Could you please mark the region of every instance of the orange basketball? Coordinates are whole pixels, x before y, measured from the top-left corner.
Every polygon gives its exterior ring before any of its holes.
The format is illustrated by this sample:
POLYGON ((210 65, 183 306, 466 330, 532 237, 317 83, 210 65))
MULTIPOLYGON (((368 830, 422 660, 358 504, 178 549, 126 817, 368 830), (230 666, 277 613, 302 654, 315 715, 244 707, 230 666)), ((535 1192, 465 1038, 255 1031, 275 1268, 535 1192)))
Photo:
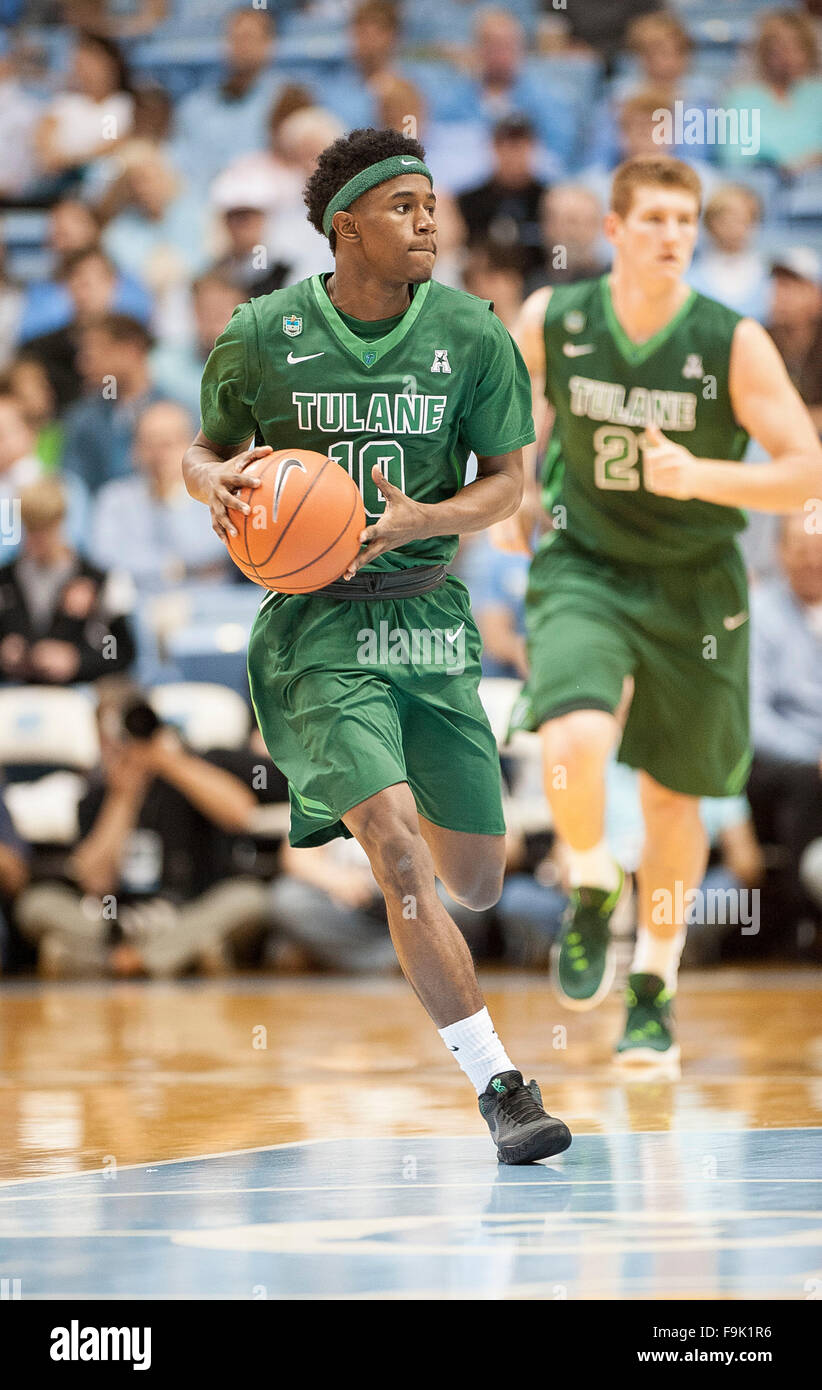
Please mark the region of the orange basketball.
POLYGON ((253 463, 253 475, 261 479, 259 488, 242 488, 237 495, 252 508, 247 515, 234 511, 228 513, 239 534, 226 538, 232 559, 247 577, 271 590, 287 593, 313 592, 340 578, 360 549, 359 535, 366 523, 361 495, 347 471, 335 459, 303 449, 282 449, 253 463))

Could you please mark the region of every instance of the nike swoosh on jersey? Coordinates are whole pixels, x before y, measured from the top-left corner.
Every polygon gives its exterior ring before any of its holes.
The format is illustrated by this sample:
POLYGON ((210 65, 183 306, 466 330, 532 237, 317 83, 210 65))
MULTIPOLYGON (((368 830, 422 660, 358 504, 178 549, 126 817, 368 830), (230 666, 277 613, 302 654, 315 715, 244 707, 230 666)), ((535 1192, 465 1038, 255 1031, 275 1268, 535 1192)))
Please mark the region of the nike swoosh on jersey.
POLYGON ((452 643, 459 635, 465 625, 464 620, 462 622, 454 633, 445 633, 446 640, 452 643))
POLYGON ((727 631, 731 631, 735 630, 743 625, 749 616, 747 611, 744 611, 739 614, 728 616, 723 619, 723 625, 727 631))
POLYGON ((563 352, 568 357, 576 357, 589 354, 596 350, 596 344, 572 344, 567 342, 563 344, 563 352))
POLYGON ((297 364, 324 355, 324 351, 312 354, 297 357, 293 356, 293 352, 289 351, 286 360, 289 365, 297 364))

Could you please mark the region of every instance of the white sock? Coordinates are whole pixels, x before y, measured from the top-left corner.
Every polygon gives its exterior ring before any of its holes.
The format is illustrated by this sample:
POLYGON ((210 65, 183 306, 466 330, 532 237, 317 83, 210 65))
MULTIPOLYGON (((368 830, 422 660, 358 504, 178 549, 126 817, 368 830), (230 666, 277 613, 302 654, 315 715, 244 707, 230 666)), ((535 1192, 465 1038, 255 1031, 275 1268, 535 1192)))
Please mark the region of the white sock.
POLYGON ((570 887, 589 887, 611 891, 619 884, 619 868, 610 851, 607 841, 604 837, 599 843, 584 851, 577 851, 568 845, 567 852, 569 872, 570 887))
POLYGON ((486 1088, 492 1077, 500 1073, 516 1069, 507 1054, 493 1026, 486 1006, 470 1017, 438 1030, 444 1042, 474 1086, 479 1096, 486 1088))
POLYGON ((661 978, 669 991, 675 994, 679 964, 686 937, 686 928, 682 927, 673 937, 665 938, 654 935, 645 926, 638 926, 633 960, 630 969, 630 973, 654 974, 661 978))

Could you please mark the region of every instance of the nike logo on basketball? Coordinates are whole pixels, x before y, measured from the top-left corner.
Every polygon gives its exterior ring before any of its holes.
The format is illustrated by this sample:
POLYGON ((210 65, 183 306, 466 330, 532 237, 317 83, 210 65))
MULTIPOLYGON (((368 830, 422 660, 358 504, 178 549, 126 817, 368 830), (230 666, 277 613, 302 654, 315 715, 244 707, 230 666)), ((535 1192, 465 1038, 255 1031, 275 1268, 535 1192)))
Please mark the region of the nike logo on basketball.
POLYGON ((464 627, 464 619, 463 621, 454 633, 445 633, 446 640, 450 643, 454 642, 464 627))
POLYGON ((307 474, 307 470, 300 459, 293 457, 286 457, 279 462, 275 483, 273 501, 272 521, 276 522, 279 504, 289 472, 296 468, 307 474))
POLYGON ((743 625, 748 618, 748 611, 743 611, 735 615, 728 616, 723 619, 723 624, 726 630, 731 631, 735 630, 743 625))
POLYGON ((564 355, 571 358, 589 354, 596 350, 596 344, 573 344, 565 342, 563 346, 564 355))
POLYGON ((285 361, 290 365, 297 364, 324 355, 324 352, 320 352, 303 356, 296 357, 290 350, 285 361))

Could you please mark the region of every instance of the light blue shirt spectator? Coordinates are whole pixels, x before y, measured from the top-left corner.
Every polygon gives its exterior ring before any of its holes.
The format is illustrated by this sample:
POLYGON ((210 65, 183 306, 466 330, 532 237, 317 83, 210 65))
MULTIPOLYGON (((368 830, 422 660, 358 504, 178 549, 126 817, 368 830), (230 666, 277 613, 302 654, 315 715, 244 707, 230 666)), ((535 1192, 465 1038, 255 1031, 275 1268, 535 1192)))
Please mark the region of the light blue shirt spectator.
MULTIPOLYGON (((464 0, 404 0, 401 6, 403 41, 409 46, 431 48, 440 46, 447 49, 455 45, 470 45, 473 37, 477 6, 464 0)), ((505 11, 517 17, 530 41, 535 38, 538 13, 543 7, 535 0, 506 0, 505 11)))
MULTIPOLYGON (((481 533, 467 550, 460 572, 469 589, 472 608, 481 627, 483 611, 493 608, 503 608, 509 613, 513 628, 520 637, 525 631, 525 598, 530 560, 530 556, 504 552, 492 544, 486 534, 481 533)), ((490 676, 518 677, 522 675, 514 665, 503 663, 484 650, 482 658, 483 674, 490 676)))
MULTIPOLYGON (((74 318, 75 309, 72 299, 64 285, 58 281, 30 282, 26 287, 19 336, 20 342, 57 330, 69 324, 74 318)), ((153 305, 151 296, 138 277, 127 274, 120 274, 117 279, 115 292, 111 306, 111 311, 125 313, 148 325, 151 318, 153 305)))
POLYGON ((227 98, 221 86, 196 89, 182 99, 177 107, 172 144, 174 163, 197 191, 204 191, 220 171, 241 155, 267 149, 267 130, 269 113, 284 83, 282 77, 267 72, 241 98, 227 98))
POLYGON ((83 482, 90 493, 94 494, 107 482, 131 474, 133 470, 131 456, 135 424, 140 413, 148 404, 165 398, 165 394, 151 387, 144 395, 131 401, 106 400, 99 396, 83 398, 70 408, 65 417, 66 428, 62 467, 64 474, 73 474, 83 482))
POLYGON ((141 473, 109 483, 101 489, 93 509, 89 555, 92 562, 106 569, 117 568, 130 574, 140 594, 155 593, 174 587, 186 579, 204 579, 213 570, 215 580, 225 578, 228 563, 225 547, 212 530, 208 510, 189 496, 181 480, 173 494, 162 499, 153 494, 145 477, 141 473))
POLYGON ((161 218, 152 219, 136 208, 127 208, 111 221, 103 234, 102 241, 105 250, 120 271, 136 279, 148 277, 153 257, 170 253, 178 257, 182 278, 194 276, 204 269, 209 259, 207 252, 208 212, 201 200, 188 192, 172 200, 161 218))
POLYGON ((698 256, 687 278, 692 287, 701 293, 720 302, 740 314, 764 322, 769 312, 771 294, 769 271, 763 256, 753 250, 736 256, 730 256, 709 247, 704 254, 698 256))
POLYGON ((822 756, 822 612, 802 603, 784 578, 757 585, 752 592, 752 660, 751 673, 753 742, 756 752, 778 758, 816 764, 822 756))
POLYGON ((200 419, 200 385, 206 359, 190 344, 179 344, 160 343, 152 351, 149 358, 152 379, 163 383, 164 394, 169 398, 184 405, 194 420, 200 419))
POLYGON ((724 109, 738 113, 740 122, 745 119, 749 133, 756 134, 751 123, 754 118, 758 119, 759 149, 747 155, 740 146, 727 143, 718 148, 718 158, 728 166, 742 166, 757 162, 788 166, 820 154, 822 150, 822 78, 808 77, 795 82, 788 92, 778 97, 771 87, 763 82, 752 82, 734 87, 726 95, 722 105, 724 109))

